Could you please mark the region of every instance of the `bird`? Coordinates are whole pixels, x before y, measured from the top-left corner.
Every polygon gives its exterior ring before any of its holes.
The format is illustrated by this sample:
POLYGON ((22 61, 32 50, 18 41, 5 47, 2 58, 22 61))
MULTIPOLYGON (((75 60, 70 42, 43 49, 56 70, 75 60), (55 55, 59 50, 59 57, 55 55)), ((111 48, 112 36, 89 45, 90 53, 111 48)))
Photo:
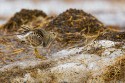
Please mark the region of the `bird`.
POLYGON ((31 28, 31 26, 27 25, 22 25, 20 29, 18 29, 16 34, 18 35, 16 35, 19 40, 20 38, 20 40, 25 42, 25 43, 30 45, 30 46, 34 48, 34 52, 36 56, 36 58, 43 59, 43 60, 46 59, 47 59, 47 58, 39 54, 38 50, 36 49, 41 46, 44 47, 50 48, 50 47, 52 43, 56 37, 56 34, 53 32, 48 32, 43 29, 39 28, 31 28))

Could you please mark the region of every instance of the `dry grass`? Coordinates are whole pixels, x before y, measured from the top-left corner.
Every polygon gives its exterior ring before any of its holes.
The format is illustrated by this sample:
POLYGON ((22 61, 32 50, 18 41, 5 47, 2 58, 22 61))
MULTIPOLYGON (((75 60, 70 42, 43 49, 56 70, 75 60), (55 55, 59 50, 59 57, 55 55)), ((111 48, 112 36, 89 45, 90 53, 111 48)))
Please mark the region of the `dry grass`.
MULTIPOLYGON (((68 55, 68 57, 63 57, 63 59, 59 57, 57 58, 59 59, 51 59, 44 61, 40 61, 39 64, 33 65, 35 66, 30 66, 26 64, 25 68, 21 68, 21 67, 16 65, 9 69, 8 70, 0 71, 0 81, 6 83, 12 81, 16 76, 19 80, 21 78, 25 78, 24 76, 29 73, 32 78, 34 78, 31 80, 40 80, 40 81, 48 79, 49 81, 46 82, 52 82, 58 83, 53 80, 57 79, 56 80, 60 79, 57 77, 61 76, 66 73, 65 72, 57 74, 58 73, 54 72, 48 71, 52 69, 50 68, 56 67, 58 70, 58 65, 67 64, 65 63, 73 62, 77 63, 79 62, 82 64, 83 68, 85 63, 84 60, 87 58, 82 57, 82 61, 81 59, 80 61, 81 57, 79 59, 80 54, 79 53, 77 57, 77 53, 73 55, 68 55), (37 71, 40 70, 40 72, 37 71), (47 71, 48 73, 45 72, 47 71)), ((4 63, 10 64, 10 65, 17 61, 23 62, 28 61, 23 57, 28 56, 28 57, 28 59, 30 62, 35 61, 34 59, 32 49, 31 51, 29 46, 23 44, 14 37, 3 37, 3 35, 0 35, 0 57, 3 62, 1 60, 0 65, 0 67, 5 67, 6 64, 4 63), (21 59, 22 56, 22 61, 21 59)), ((109 82, 113 80, 119 80, 124 79, 125 63, 125 55, 119 57, 113 61, 116 61, 108 66, 103 67, 103 69, 101 69, 102 73, 101 74, 91 78, 93 78, 95 79, 89 80, 90 83, 94 81, 94 82, 101 83, 99 82, 104 83, 109 82)), ((115 41, 120 41, 124 39, 125 39, 124 34, 125 34, 123 31, 122 33, 114 30, 115 29, 109 29, 113 31, 112 33, 105 33, 107 34, 100 36, 104 39, 106 38, 110 40, 114 40, 119 38, 120 39, 115 41)), ((70 44, 71 43, 78 43, 73 41, 77 40, 78 41, 82 39, 85 40, 82 36, 77 33, 74 33, 73 31, 73 34, 69 33, 65 33, 66 35, 66 37, 65 36, 64 34, 59 34, 65 38, 72 37, 68 40, 70 44), (79 40, 76 39, 80 38, 79 39, 79 40)), ((102 57, 101 54, 107 49, 103 48, 99 47, 100 48, 92 48, 86 53, 90 54, 88 56, 92 54, 98 55, 97 57, 102 57)), ((13 16, 5 26, 8 31, 9 31, 10 27, 8 29, 8 27, 12 22, 12 26, 14 26, 13 19, 14 18, 13 16)), ((92 75, 86 71, 90 69, 86 69, 85 74, 86 75, 82 75, 83 77, 87 75, 91 77, 92 75)), ((121 49, 122 45, 116 45, 118 46, 114 46, 114 48, 119 49, 121 49)), ((37 22, 39 26, 39 20, 39 19, 36 20, 32 22, 36 24, 37 24, 37 22)), ((53 47, 53 51, 58 46, 57 41, 55 44, 54 42, 55 47, 53 47)), ((19 23, 19 26, 24 22, 20 19, 16 19, 22 22, 19 23)), ((65 30, 65 29, 65 24, 61 26, 64 28, 63 30, 61 27, 62 31, 65 30)), ((83 24, 81 20, 77 23, 79 28, 79 23, 83 24)), ((67 43, 65 40, 63 44, 61 45, 66 45, 67 47, 67 43)), ((15 16, 16 17, 18 17, 18 14, 20 15, 19 13, 16 13, 15 16)), ((70 72, 76 71, 75 70, 67 72, 70 74, 70 72)), ((56 39, 58 39, 61 41, 62 41, 60 37, 56 39)), ((24 11, 29 11, 30 13, 30 10, 21 10, 24 11)), ((46 22, 50 22, 51 20, 51 19, 47 21, 46 22)), ((84 78, 83 79, 79 79, 83 82, 84 78)), ((28 20, 29 25, 30 24, 30 20, 28 20)), ((75 72, 76 77, 77 76, 77 72, 75 72)), ((20 18, 22 18, 22 14, 21 14, 20 18)), ((27 18, 24 18, 24 20, 27 20, 27 18)), ((13 27, 11 31, 13 31, 14 28, 13 27)), ((72 24, 72 19, 71 21, 71 26, 72 24)), ((75 26, 75 23, 72 25, 75 26)), ((69 26, 68 23, 66 25, 69 26)), ((92 26, 94 26, 93 24, 92 22, 92 26)), ((80 27, 81 29, 84 27, 80 27)), ((1 34, 3 33, 1 30, 1 34)), ((60 46, 60 42, 58 42, 59 44, 60 46)), ((99 72, 95 72, 93 73, 97 73, 99 72)), ((89 18, 89 16, 86 17, 89 18)), ((61 22, 60 19, 59 22, 61 22)), ((51 25, 50 28, 52 28, 51 25)), ((18 28, 19 27, 15 28, 18 29, 18 28)), ((87 33, 89 31, 88 29, 87 33)), ((87 81, 87 79, 84 80, 87 81)), ((42 25, 41 25, 40 26, 44 26, 42 25)), ((69 30, 70 31, 71 27, 69 30)), ((57 32, 59 33, 58 30, 57 32)), ((90 58, 92 59, 91 56, 90 58)), ((89 63, 89 58, 88 61, 89 63)), ((20 64, 19 62, 18 65, 20 64)), ((82 70, 81 71, 85 71, 83 70, 82 70)), ((81 9, 80 11, 82 11, 81 9)), ((48 23, 44 23, 46 24, 48 23)), ((34 25, 36 26, 38 25, 34 25)), ((60 26, 59 24, 58 26, 60 26)), ((103 57, 105 57, 104 55, 103 57)), ((78 64, 77 66, 79 66, 78 64)), ((87 68, 86 66, 85 68, 87 68)), ((82 73, 84 72, 80 72, 82 73)), ((30 14, 29 15, 30 17, 30 14)), ((45 16, 46 18, 46 15, 45 16)), ((17 24, 18 26, 18 23, 17 24)), ((37 63, 37 60, 36 61, 37 63)), ((87 60, 86 62, 87 63, 87 60)), ((86 64, 87 65, 89 64, 86 64)))
POLYGON ((103 69, 102 70, 102 74, 96 77, 93 78, 96 78, 98 80, 99 79, 100 81, 100 79, 106 83, 109 82, 113 81, 114 82, 118 81, 119 80, 125 80, 124 75, 125 77, 125 71, 124 73, 125 69, 125 55, 121 56, 117 58, 113 61, 116 61, 112 64, 108 66, 103 69))

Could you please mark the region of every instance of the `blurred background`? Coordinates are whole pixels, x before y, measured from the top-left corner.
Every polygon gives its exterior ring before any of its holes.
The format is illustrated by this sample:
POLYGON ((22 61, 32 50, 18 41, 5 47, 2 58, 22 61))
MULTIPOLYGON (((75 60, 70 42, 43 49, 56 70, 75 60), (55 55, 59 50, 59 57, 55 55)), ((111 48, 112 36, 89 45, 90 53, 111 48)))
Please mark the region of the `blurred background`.
POLYGON ((83 9, 84 11, 92 14, 96 17, 106 25, 110 25, 122 27, 120 28, 124 29, 125 27, 125 0, 0 0, 0 24, 2 24, 6 22, 9 18, 15 14, 15 12, 17 12, 21 10, 22 8, 33 9, 37 9, 42 10, 49 15, 58 15, 58 14, 63 12, 64 11, 69 8, 72 8, 83 9))

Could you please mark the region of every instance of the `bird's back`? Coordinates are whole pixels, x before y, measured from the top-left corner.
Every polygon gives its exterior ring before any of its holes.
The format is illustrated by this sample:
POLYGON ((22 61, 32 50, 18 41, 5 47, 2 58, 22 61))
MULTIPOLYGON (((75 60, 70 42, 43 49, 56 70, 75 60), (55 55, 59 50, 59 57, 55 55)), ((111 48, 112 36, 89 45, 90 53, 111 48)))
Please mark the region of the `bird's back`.
POLYGON ((31 34, 28 34, 30 35, 26 37, 26 39, 27 43, 28 43, 34 47, 36 47, 42 45, 44 40, 45 32, 44 31, 39 29, 34 29, 36 30, 33 30, 31 34))

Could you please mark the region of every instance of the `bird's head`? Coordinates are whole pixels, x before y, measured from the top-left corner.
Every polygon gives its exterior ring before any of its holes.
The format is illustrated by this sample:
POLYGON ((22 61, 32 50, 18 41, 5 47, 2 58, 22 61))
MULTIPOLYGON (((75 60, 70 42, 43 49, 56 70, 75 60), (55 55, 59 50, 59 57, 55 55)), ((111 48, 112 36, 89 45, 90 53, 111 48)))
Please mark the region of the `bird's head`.
POLYGON ((54 39, 57 37, 57 33, 53 32, 50 32, 50 36, 53 40, 54 39))

